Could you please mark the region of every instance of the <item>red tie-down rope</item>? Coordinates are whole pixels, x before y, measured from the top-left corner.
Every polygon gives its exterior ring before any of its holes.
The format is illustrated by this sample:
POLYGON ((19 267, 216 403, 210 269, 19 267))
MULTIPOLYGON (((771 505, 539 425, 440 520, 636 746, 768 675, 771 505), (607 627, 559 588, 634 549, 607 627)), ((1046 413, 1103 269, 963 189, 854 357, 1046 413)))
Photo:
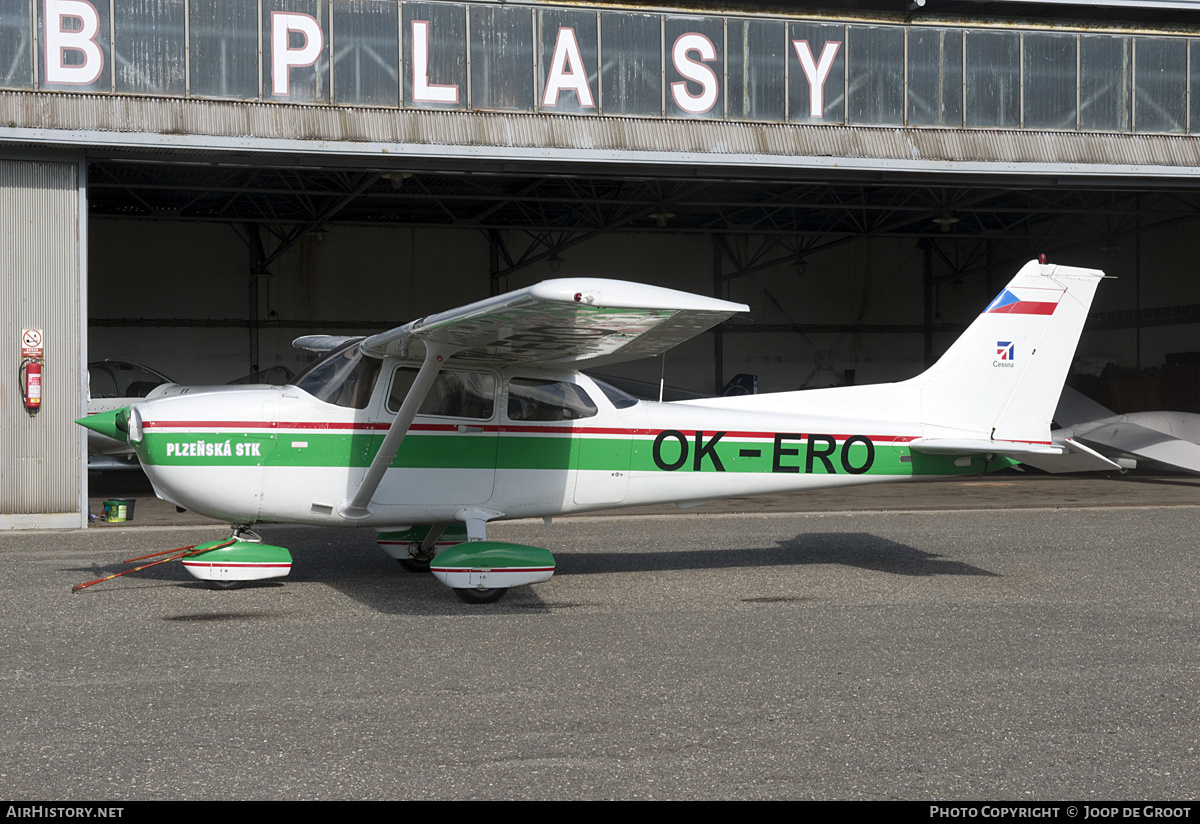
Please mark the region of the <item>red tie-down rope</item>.
POLYGON ((234 543, 235 539, 231 537, 225 542, 198 551, 194 549, 199 545, 192 545, 150 554, 123 561, 121 563, 130 563, 171 553, 170 557, 165 558, 131 569, 88 582, 73 586, 71 591, 76 592, 93 585, 170 561, 203 553, 213 549, 218 549, 226 547, 234 543))

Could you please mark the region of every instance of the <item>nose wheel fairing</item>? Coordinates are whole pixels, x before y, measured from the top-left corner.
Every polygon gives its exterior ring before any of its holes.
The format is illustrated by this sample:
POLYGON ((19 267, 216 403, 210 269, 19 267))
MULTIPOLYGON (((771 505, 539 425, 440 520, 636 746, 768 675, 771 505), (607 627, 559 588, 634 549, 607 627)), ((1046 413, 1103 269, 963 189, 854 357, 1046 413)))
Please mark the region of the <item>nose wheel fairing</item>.
POLYGON ((285 577, 291 572, 292 557, 286 548, 245 540, 237 540, 230 546, 227 541, 213 541, 209 550, 203 543, 195 548, 199 551, 183 559, 183 565, 193 577, 206 582, 228 583, 234 585, 240 582, 285 577))

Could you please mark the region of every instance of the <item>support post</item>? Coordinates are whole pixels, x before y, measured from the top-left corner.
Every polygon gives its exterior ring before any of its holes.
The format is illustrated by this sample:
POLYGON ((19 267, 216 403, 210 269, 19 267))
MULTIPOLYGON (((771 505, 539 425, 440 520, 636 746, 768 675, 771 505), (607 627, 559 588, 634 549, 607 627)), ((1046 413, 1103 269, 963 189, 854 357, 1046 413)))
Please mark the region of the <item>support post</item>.
POLYGON ((260 360, 259 343, 260 322, 259 317, 259 280, 261 275, 265 274, 265 251, 259 226, 248 222, 245 227, 248 236, 250 256, 248 327, 249 331, 249 350, 250 374, 258 373, 260 360))
POLYGON ((924 334, 924 349, 923 356, 925 368, 929 368, 934 363, 933 352, 933 275, 932 262, 933 252, 932 241, 924 237, 919 243, 924 252, 923 274, 924 304, 923 320, 924 334))
POLYGON ((490 295, 495 296, 500 295, 500 276, 499 272, 500 252, 500 239, 498 230, 489 230, 488 235, 489 241, 490 295))
MULTIPOLYGON (((719 323, 713 330, 714 340, 714 375, 715 379, 714 394, 719 394, 723 389, 725 382, 723 375, 723 331, 719 323)), ((722 299, 722 252, 716 236, 712 236, 712 259, 713 297, 722 299)))
POLYGON ((1141 217, 1141 194, 1136 199, 1135 236, 1135 270, 1135 369, 1140 373, 1142 366, 1142 284, 1141 217))

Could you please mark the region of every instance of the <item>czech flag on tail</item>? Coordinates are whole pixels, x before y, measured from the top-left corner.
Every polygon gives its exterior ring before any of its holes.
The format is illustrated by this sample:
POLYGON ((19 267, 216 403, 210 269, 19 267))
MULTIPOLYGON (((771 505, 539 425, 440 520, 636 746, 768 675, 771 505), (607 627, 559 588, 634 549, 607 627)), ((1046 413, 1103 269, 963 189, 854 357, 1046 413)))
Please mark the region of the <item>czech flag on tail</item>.
POLYGON ((1001 292, 985 310, 985 314, 1052 315, 1065 292, 1061 289, 1018 287, 1011 286, 1001 292))

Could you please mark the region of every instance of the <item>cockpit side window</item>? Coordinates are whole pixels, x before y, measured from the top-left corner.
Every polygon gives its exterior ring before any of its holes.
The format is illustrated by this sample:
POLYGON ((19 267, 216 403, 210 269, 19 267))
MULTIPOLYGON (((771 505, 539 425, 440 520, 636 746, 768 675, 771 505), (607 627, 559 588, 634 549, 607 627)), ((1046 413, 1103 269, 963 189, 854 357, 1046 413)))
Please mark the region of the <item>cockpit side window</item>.
POLYGON ((595 416, 599 408, 579 385, 563 381, 555 381, 524 378, 512 378, 509 383, 507 413, 511 421, 569 421, 595 416))
POLYGON ((352 342, 335 350, 311 367, 296 379, 295 385, 319 400, 346 408, 361 409, 367 408, 383 361, 363 355, 359 342, 352 342))
MULTIPOLYGON (((440 371, 431 390, 419 409, 417 414, 486 420, 492 417, 495 405, 496 381, 494 376, 484 372, 440 371)), ((396 413, 413 385, 418 370, 410 367, 400 367, 395 370, 390 390, 387 407, 389 412, 396 413)))
POLYGON ((88 369, 89 373, 89 388, 92 398, 114 398, 119 396, 116 380, 112 373, 105 367, 98 365, 90 365, 88 369))

